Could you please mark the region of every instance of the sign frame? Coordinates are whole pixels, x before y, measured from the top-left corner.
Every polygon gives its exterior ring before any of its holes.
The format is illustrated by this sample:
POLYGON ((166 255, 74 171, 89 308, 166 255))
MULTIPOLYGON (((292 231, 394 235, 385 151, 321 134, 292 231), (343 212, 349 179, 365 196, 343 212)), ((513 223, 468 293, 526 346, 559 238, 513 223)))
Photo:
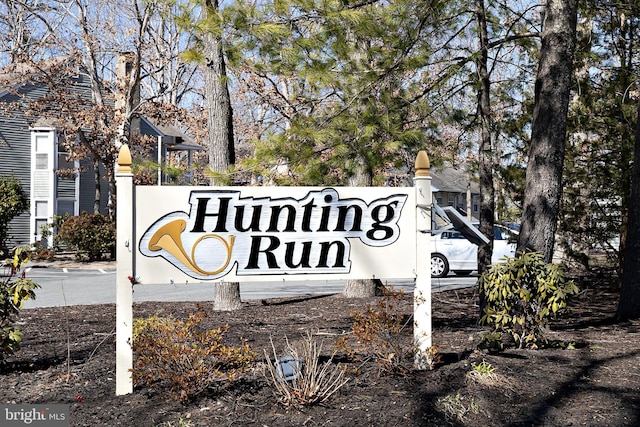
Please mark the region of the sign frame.
POLYGON ((116 321, 116 396, 133 393, 132 371, 133 367, 132 326, 133 285, 139 278, 146 284, 175 282, 286 280, 326 280, 328 273, 333 279, 414 278, 414 344, 416 348, 415 367, 426 370, 432 361, 431 312, 430 239, 432 194, 428 155, 423 150, 417 154, 414 187, 213 187, 134 186, 131 155, 127 145, 122 145, 117 160, 116 182, 118 194, 117 222, 116 321), (158 204, 158 199, 172 202, 158 204))

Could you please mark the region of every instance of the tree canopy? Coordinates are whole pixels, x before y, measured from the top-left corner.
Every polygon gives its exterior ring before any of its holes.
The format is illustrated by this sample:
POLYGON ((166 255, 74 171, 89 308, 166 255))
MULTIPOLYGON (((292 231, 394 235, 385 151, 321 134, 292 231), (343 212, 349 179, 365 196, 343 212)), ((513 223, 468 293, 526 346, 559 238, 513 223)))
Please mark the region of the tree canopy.
MULTIPOLYGON (((201 2, 192 0, 162 1, 119 0, 115 2, 7 0, 1 4, 0 27, 7 36, 0 41, 0 64, 8 67, 20 63, 39 64, 54 57, 73 56, 93 78, 94 115, 84 121, 58 121, 72 132, 90 128, 98 133, 85 141, 93 150, 78 150, 78 155, 96 158, 107 165, 113 157, 112 147, 130 138, 131 121, 140 114, 173 123, 204 145, 209 132, 207 103, 216 102, 205 89, 206 62, 200 44, 208 33, 221 43, 233 120, 233 146, 237 160, 224 175, 233 182, 259 184, 330 185, 364 182, 374 185, 406 184, 417 149, 427 149, 435 167, 445 164, 466 169, 470 176, 480 175, 485 206, 482 221, 519 221, 528 202, 525 175, 531 157, 549 160, 548 148, 532 152, 547 121, 533 118, 539 113, 541 90, 555 76, 535 75, 554 36, 545 40, 544 18, 557 2, 499 1, 417 1, 298 0, 201 2), (115 79, 115 61, 126 52, 132 55, 133 71, 125 81, 115 79), (116 109, 115 92, 127 94, 116 109), (207 5, 218 11, 207 15, 207 5)), ((589 271, 594 268, 592 254, 610 256, 621 274, 627 243, 629 205, 633 203, 631 168, 637 119, 638 34, 640 6, 631 0, 606 3, 590 1, 578 2, 575 53, 567 49, 567 63, 572 71, 565 79, 568 96, 566 128, 562 156, 554 156, 563 184, 557 191, 557 228, 550 219, 540 243, 522 243, 537 250, 554 247, 589 271)), ((562 108, 550 118, 565 116, 562 108)))

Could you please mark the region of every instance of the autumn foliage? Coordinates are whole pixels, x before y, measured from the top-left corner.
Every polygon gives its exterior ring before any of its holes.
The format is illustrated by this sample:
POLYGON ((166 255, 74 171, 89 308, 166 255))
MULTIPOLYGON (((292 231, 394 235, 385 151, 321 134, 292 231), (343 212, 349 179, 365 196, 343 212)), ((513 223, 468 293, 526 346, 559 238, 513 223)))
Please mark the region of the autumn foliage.
POLYGON ((249 369, 254 359, 254 355, 248 345, 230 346, 224 343, 225 333, 229 330, 227 326, 211 329, 204 328, 202 324, 207 315, 200 310, 192 314, 185 320, 155 315, 145 319, 137 319, 134 323, 134 336, 133 347, 135 355, 133 377, 134 385, 168 389, 173 398, 182 401, 186 401, 219 384, 236 379, 240 374, 249 369))

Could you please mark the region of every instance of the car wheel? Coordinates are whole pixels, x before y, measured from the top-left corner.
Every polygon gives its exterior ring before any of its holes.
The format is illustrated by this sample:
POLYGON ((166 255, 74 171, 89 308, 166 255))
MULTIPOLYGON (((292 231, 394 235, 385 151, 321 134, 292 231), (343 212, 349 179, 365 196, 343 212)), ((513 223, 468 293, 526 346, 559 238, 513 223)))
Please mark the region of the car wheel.
POLYGON ((431 276, 437 278, 441 278, 446 276, 449 271, 449 267, 447 259, 443 256, 439 254, 431 254, 431 276))
POLYGON ((458 270, 453 272, 459 276, 467 276, 471 274, 473 272, 470 270, 458 270))

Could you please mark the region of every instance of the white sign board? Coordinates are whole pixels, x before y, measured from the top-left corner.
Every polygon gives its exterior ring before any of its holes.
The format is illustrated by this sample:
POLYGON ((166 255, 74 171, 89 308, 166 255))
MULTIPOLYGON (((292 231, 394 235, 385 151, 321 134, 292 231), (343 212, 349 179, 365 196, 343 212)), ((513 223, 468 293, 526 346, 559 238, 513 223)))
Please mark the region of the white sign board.
POLYGON ((249 281, 274 280, 274 276, 313 280, 327 279, 328 274, 332 279, 401 278, 415 277, 415 217, 415 188, 366 187, 349 187, 324 188, 314 187, 173 187, 137 186, 135 190, 135 276, 144 284, 175 282, 180 283, 221 280, 228 281, 249 281))

